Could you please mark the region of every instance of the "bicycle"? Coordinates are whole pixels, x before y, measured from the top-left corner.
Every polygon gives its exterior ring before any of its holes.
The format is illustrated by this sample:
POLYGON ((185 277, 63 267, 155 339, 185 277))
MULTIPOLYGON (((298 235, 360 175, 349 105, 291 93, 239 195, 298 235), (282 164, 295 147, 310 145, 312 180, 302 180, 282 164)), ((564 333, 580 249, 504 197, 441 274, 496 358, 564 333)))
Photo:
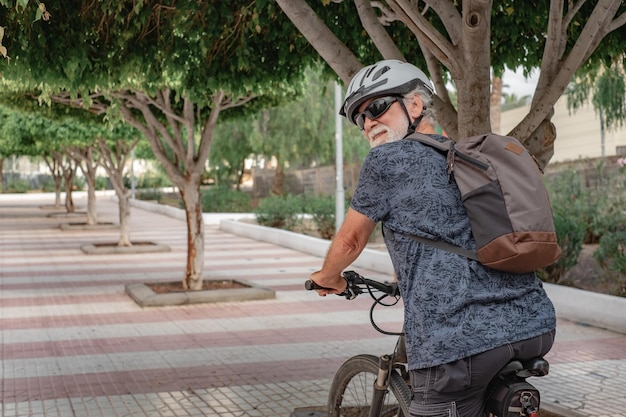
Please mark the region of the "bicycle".
MULTIPOLYGON (((375 324, 373 313, 377 305, 390 306, 395 305, 400 299, 399 289, 396 283, 380 282, 363 277, 354 271, 346 271, 342 274, 347 283, 346 290, 339 295, 351 300, 364 293, 368 293, 374 301, 370 309, 370 322, 375 329, 383 334, 399 336, 392 353, 376 356, 369 354, 359 354, 348 359, 338 369, 331 383, 328 400, 328 417, 408 417, 412 394, 405 347, 404 334, 385 331, 375 324), (382 303, 388 296, 396 300, 390 303, 382 303)), ((540 400, 539 391, 525 380, 531 376, 543 376, 548 374, 549 364, 542 358, 535 358, 523 363, 517 359, 510 362, 491 380, 487 405, 488 417, 538 417, 540 400)), ((324 289, 308 279, 305 284, 306 290, 324 289)))

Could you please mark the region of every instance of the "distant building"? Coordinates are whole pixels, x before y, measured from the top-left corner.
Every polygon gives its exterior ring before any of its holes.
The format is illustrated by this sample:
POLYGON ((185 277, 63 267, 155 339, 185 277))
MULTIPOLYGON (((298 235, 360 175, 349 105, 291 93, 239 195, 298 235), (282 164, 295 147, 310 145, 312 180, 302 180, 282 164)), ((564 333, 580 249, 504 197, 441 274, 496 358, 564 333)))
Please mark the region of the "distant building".
MULTIPOLYGON (((563 95, 555 105, 555 113, 552 120, 556 127, 557 136, 555 143, 554 155, 550 162, 561 162, 589 158, 620 155, 626 155, 626 127, 613 131, 604 130, 604 141, 601 132, 600 119, 590 104, 570 114, 567 108, 567 96, 563 95)), ((528 114, 529 105, 503 112, 501 118, 501 133, 508 133, 528 114)))

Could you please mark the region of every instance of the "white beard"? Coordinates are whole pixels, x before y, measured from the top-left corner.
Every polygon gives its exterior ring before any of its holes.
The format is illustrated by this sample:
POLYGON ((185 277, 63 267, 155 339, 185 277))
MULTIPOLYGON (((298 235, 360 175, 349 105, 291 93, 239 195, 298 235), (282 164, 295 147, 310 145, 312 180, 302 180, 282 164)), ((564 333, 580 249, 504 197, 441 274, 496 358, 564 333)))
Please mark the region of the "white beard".
POLYGON ((397 126, 396 130, 391 127, 384 125, 379 125, 370 131, 367 138, 370 144, 371 148, 387 143, 395 142, 401 139, 405 136, 407 130, 407 126, 397 126))

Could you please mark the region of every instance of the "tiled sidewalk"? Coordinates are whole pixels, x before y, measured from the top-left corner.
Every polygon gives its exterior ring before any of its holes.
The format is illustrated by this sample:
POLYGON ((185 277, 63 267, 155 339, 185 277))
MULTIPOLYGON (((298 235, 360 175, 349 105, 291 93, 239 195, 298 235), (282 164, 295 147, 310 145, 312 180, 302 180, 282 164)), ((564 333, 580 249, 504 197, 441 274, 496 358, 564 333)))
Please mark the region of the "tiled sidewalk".
MULTIPOLYGON (((80 245, 116 242, 117 230, 94 231, 62 230, 58 225, 78 220, 54 214, 50 200, 2 196, 0 203, 0 294, 1 392, 0 417, 35 416, 39 417, 192 416, 288 416, 297 408, 324 405, 330 380, 339 363, 357 353, 382 353, 393 349, 393 337, 380 335, 371 328, 368 317, 369 300, 363 297, 350 303, 338 297, 321 298, 302 290, 303 280, 320 265, 321 259, 282 247, 226 233, 211 225, 206 228, 205 278, 237 278, 273 288, 277 295, 275 300, 148 308, 141 309, 124 292, 125 284, 182 279, 186 257, 186 229, 183 221, 136 208, 132 212, 132 240, 170 245, 170 253, 114 255, 84 255, 80 245)), ((548 357, 552 367, 549 377, 533 380, 542 392, 542 399, 577 411, 586 416, 626 416, 626 336, 560 320, 556 345, 548 357)), ((402 320, 401 309, 394 307, 377 313, 377 322, 390 330, 398 330, 402 320)), ((101 221, 116 221, 116 204, 102 197, 97 202, 101 221)), ((381 276, 373 272, 361 270, 366 275, 381 276)))

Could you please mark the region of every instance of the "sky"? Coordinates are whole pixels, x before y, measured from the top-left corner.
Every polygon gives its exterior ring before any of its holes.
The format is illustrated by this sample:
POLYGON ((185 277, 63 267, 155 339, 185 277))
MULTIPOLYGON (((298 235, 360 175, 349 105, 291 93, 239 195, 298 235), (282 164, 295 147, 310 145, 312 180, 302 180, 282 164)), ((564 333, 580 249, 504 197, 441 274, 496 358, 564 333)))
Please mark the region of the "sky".
POLYGON ((519 69, 515 71, 506 70, 503 76, 503 92, 506 93, 511 94, 515 93, 518 98, 524 97, 526 95, 533 96, 539 75, 539 70, 534 70, 531 74, 530 78, 526 79, 523 74, 523 70, 519 69))

